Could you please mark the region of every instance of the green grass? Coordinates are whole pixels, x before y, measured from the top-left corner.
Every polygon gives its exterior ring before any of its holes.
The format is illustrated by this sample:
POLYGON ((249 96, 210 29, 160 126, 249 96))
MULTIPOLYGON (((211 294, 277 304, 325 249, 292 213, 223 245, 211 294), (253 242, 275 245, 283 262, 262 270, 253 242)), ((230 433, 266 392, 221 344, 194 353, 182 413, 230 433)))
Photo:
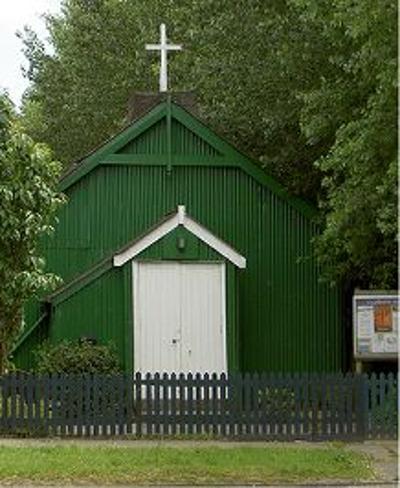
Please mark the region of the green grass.
POLYGON ((195 447, 187 448, 165 447, 94 447, 78 445, 66 446, 55 445, 51 447, 0 447, 0 482, 47 482, 66 483, 70 482, 115 483, 180 483, 196 484, 213 483, 237 483, 299 482, 325 480, 365 480, 374 478, 367 458, 339 447, 313 448, 289 447, 195 447))

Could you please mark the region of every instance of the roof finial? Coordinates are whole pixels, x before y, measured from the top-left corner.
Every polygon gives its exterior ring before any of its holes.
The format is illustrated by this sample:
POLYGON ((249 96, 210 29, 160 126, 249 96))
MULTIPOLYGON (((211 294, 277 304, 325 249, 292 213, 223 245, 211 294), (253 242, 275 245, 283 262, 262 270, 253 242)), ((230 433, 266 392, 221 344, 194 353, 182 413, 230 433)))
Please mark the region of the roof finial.
POLYGON ((161 52, 161 61, 159 82, 159 86, 160 92, 168 92, 168 80, 167 59, 167 55, 168 51, 173 51, 182 50, 182 45, 167 44, 166 30, 166 26, 162 23, 160 26, 160 44, 146 44, 146 50, 153 50, 161 52))

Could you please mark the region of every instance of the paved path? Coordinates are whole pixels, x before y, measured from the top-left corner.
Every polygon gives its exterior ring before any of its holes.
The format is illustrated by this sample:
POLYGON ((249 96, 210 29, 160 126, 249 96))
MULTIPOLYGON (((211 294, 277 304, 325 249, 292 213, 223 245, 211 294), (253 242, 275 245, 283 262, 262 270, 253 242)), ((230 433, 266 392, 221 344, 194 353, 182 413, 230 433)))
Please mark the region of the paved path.
POLYGON ((300 448, 316 448, 325 449, 329 447, 329 443, 321 442, 313 442, 299 441, 285 442, 271 441, 267 442, 259 441, 244 441, 200 440, 150 440, 112 439, 64 438, 56 438, 0 438, 0 446, 29 447, 64 446, 72 445, 86 447, 124 447, 135 448, 162 447, 187 448, 210 447, 232 448, 243 447, 266 448, 271 447, 300 448))
POLYGON ((378 481, 389 483, 393 483, 398 486, 399 477, 398 456, 398 445, 396 441, 366 441, 362 443, 350 443, 346 444, 346 448, 369 455, 371 458, 373 466, 378 476, 378 481))
POLYGON ((356 484, 335 484, 331 482, 327 482, 326 484, 306 484, 292 485, 286 484, 264 485, 224 485, 220 484, 214 485, 127 485, 123 484, 115 485, 84 485, 80 484, 76 485, 40 485, 36 484, 32 485, 16 485, 8 483, 6 485, 0 484, 0 488, 147 488, 154 488, 155 486, 158 488, 227 488, 231 487, 238 488, 275 488, 279 487, 288 488, 303 488, 307 487, 318 488, 398 488, 398 483, 365 483, 354 485, 356 484))

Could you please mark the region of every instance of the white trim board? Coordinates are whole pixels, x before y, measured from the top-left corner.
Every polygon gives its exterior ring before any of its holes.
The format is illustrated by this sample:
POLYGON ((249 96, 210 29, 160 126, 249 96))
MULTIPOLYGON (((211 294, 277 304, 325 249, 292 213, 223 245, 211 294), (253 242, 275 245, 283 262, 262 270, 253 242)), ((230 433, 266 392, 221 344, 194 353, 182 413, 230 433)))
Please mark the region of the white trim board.
POLYGON ((238 267, 242 269, 246 268, 246 258, 240 254, 227 243, 213 234, 206 228, 195 221, 186 214, 185 206, 179 205, 176 213, 149 232, 136 242, 123 251, 113 256, 113 266, 118 267, 122 266, 127 262, 132 259, 176 228, 181 225, 198 238, 238 267))

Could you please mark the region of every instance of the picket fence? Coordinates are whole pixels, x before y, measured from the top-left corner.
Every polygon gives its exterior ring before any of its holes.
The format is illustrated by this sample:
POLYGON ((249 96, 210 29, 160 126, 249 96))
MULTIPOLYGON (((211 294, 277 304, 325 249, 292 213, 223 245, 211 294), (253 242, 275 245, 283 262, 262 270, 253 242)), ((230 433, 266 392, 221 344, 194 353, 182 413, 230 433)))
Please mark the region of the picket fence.
POLYGON ((19 373, 0 377, 0 435, 55 436, 208 436, 225 438, 281 440, 306 439, 310 440, 339 439, 396 438, 398 410, 398 375, 313 374, 301 375, 234 374, 226 375, 124 374, 107 376, 93 375, 37 375, 19 373))

